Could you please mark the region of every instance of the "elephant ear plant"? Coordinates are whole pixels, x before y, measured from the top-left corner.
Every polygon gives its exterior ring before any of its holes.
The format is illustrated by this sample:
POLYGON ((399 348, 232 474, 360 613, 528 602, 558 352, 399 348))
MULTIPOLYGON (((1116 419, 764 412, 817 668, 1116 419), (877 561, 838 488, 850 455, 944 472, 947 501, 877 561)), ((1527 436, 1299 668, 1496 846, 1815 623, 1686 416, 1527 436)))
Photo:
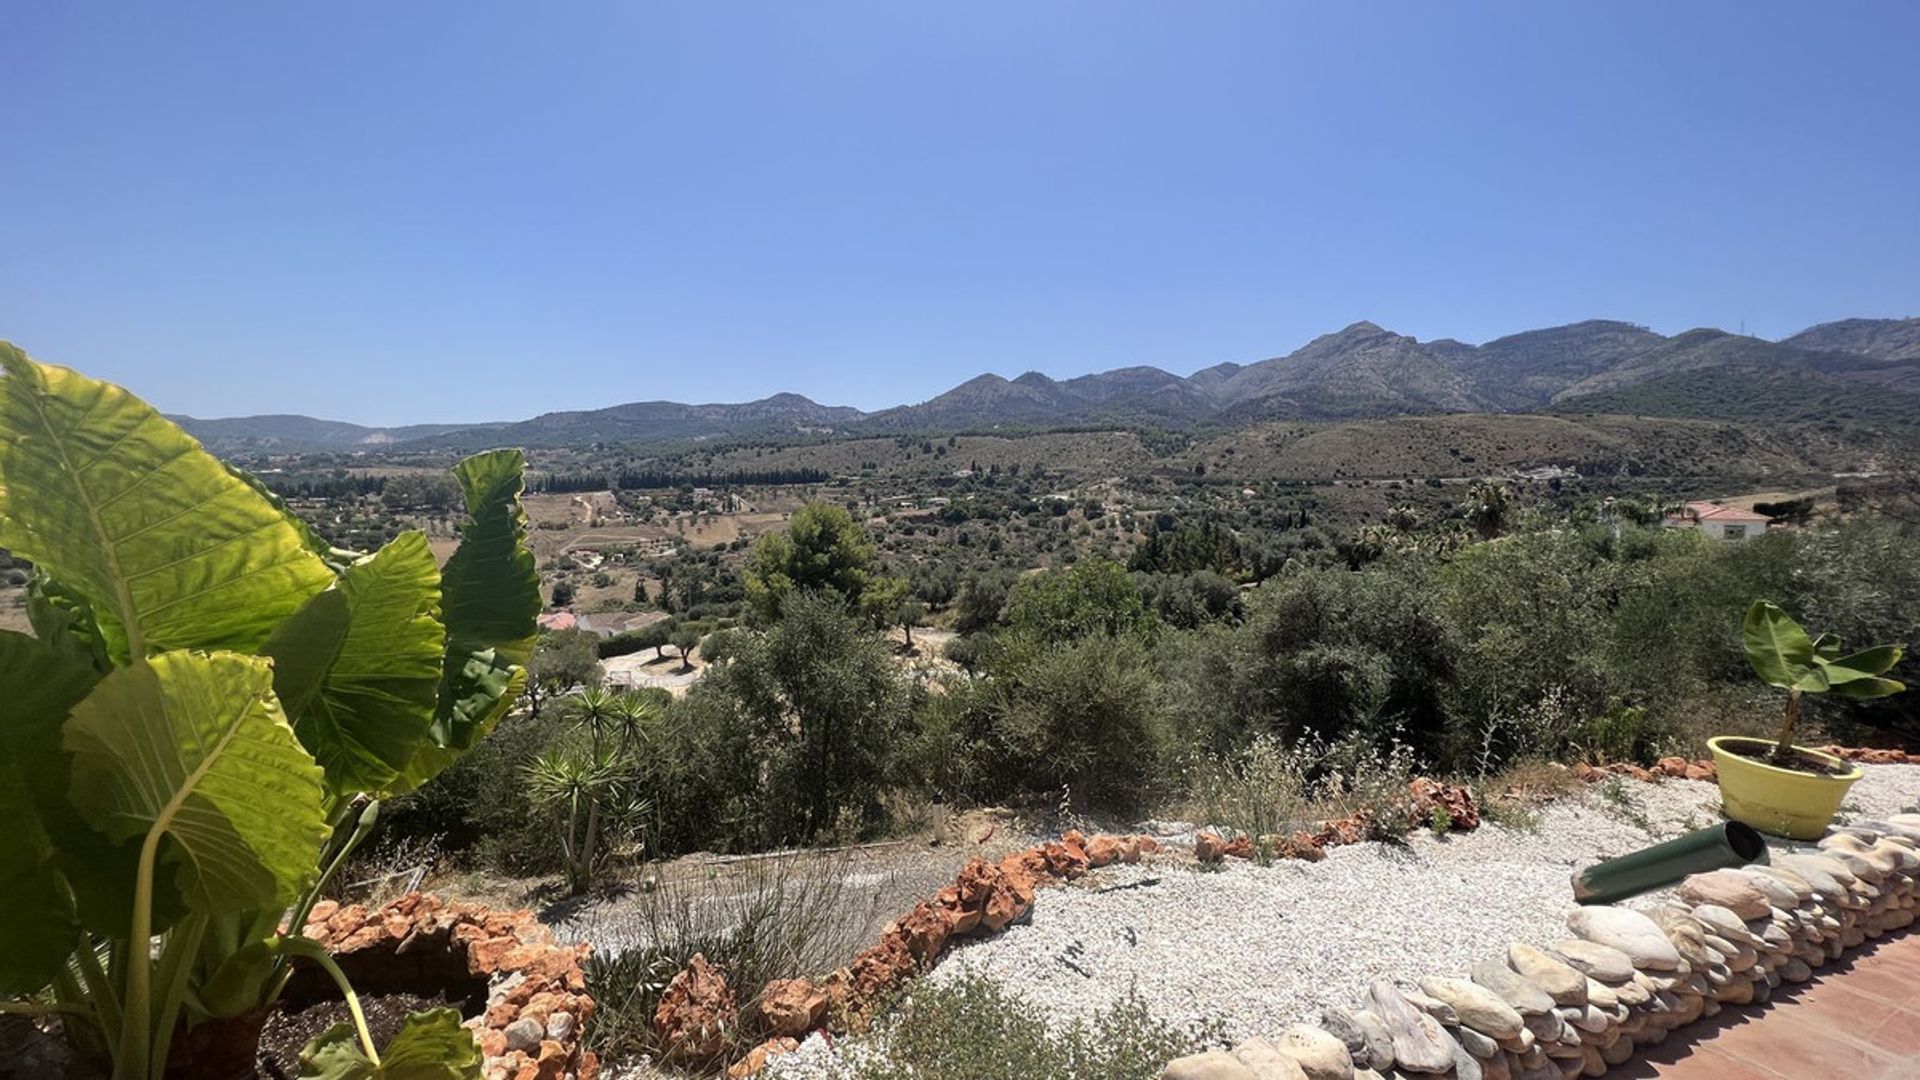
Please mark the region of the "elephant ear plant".
POLYGON ((1842 642, 1829 633, 1813 638, 1777 605, 1763 600, 1753 603, 1743 622, 1743 642, 1750 665, 1765 683, 1788 691, 1784 718, 1770 755, 1770 764, 1791 769, 1796 759, 1793 744, 1803 694, 1831 692, 1853 699, 1878 698, 1905 690, 1904 683, 1881 676, 1900 662, 1904 649, 1895 645, 1877 646, 1842 656, 1842 642))
POLYGON ((541 599, 520 505, 523 459, 519 451, 485 452, 455 467, 468 514, 459 548, 440 570, 422 533, 407 531, 370 556, 329 548, 253 479, 227 467, 138 397, 0 344, 0 543, 37 567, 28 605, 34 635, 0 631, 0 990, 0 1012, 59 1016, 72 1044, 122 1080, 221 1075, 216 1058, 238 1059, 249 1072, 261 1022, 300 958, 337 980, 354 1020, 320 1036, 302 1053, 303 1077, 479 1077, 481 1055, 452 1009, 415 1014, 383 1051, 373 1045, 353 991, 325 951, 298 933, 320 891, 372 825, 381 799, 418 787, 486 735, 520 692, 541 599), (230 1031, 247 1045, 207 1053, 208 1034, 230 1031))

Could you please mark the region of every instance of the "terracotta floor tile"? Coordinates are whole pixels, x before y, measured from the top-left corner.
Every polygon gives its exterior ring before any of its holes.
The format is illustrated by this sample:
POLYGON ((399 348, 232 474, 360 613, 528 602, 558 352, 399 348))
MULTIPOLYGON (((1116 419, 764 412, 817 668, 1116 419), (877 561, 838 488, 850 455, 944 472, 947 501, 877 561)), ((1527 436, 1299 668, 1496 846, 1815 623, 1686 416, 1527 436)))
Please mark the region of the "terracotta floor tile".
POLYGON ((1847 962, 1821 970, 1812 982, 1782 989, 1769 1005, 1726 1009, 1714 1019, 1676 1033, 1663 1045, 1647 1048, 1644 1058, 1608 1073, 1624 1080, 1920 1080, 1920 934, 1904 933, 1854 954, 1847 962))

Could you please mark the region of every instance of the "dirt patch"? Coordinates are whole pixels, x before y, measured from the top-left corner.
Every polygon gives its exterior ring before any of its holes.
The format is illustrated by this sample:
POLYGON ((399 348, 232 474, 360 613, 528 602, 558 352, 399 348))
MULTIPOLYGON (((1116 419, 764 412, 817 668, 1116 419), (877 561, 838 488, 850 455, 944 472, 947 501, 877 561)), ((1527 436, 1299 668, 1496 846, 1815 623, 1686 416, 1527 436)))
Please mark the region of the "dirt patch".
POLYGON ((1791 749, 1786 762, 1775 761, 1773 755, 1775 744, 1770 741, 1758 740, 1725 740, 1720 745, 1730 753, 1747 760, 1759 763, 1824 777, 1838 777, 1847 775, 1852 772, 1854 767, 1850 765, 1837 765, 1823 758, 1802 752, 1795 748, 1791 749))
MULTIPOLYGON (((255 1076, 272 1080, 291 1080, 299 1075, 299 1053, 306 1044, 338 1023, 351 1023, 351 1016, 343 1000, 314 1001, 299 1008, 289 1003, 269 1015, 260 1037, 255 1076)), ((383 1047, 397 1034, 410 1013, 439 1008, 462 1008, 467 1002, 463 999, 396 991, 358 995, 376 1047, 383 1047)))

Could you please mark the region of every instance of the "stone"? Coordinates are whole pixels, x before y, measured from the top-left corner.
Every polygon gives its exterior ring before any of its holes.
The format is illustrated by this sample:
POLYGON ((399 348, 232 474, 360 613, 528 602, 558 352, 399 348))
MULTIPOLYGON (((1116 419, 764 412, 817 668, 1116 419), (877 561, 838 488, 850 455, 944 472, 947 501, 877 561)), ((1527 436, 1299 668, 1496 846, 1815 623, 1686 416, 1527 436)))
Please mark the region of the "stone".
POLYGON ((1195 858, 1204 863, 1214 863, 1222 860, 1226 852, 1226 844, 1218 834, 1208 831, 1197 833, 1195 840, 1195 858))
POLYGON ((1682 881, 1677 891, 1681 898, 1695 905, 1706 904, 1717 904, 1729 909, 1742 919, 1765 917, 1769 907, 1766 895, 1743 875, 1735 871, 1723 869, 1688 876, 1682 881))
POLYGON ((1445 1026, 1457 1026, 1460 1022, 1458 1014, 1449 1004, 1417 990, 1403 990, 1402 995, 1410 1004, 1431 1016, 1445 1026))
POLYGON ((570 1039, 575 1030, 577 1022, 573 1013, 562 1010, 550 1014, 545 1024, 545 1035, 547 1039, 563 1043, 570 1039))
POLYGON ((1539 1015, 1551 1010, 1554 1004, 1553 998, 1531 981, 1501 961, 1489 959, 1475 964, 1471 971, 1472 980, 1495 993, 1507 1004, 1523 1016, 1539 1015))
POLYGON ((1673 908, 1661 908, 1650 916, 1661 928, 1682 958, 1691 968, 1703 967, 1707 962, 1704 944, 1704 931, 1701 925, 1692 915, 1690 911, 1673 908))
POLYGON ((1725 906, 1709 903, 1703 903, 1694 909, 1694 917, 1700 921, 1712 937, 1707 938, 1707 944, 1724 954, 1729 951, 1723 944, 1737 945, 1752 942, 1752 936, 1744 920, 1733 911, 1725 906), (1714 937, 1722 938, 1722 943, 1715 943, 1714 937))
POLYGON ((1356 1024, 1366 1036, 1367 1056, 1364 1063, 1375 1069, 1390 1069, 1394 1062, 1392 1037, 1382 1020, 1370 1012, 1360 1011, 1353 1014, 1356 1024))
POLYGON ((1461 1024, 1495 1039, 1516 1037, 1524 1028, 1523 1016, 1491 990, 1466 979, 1442 977, 1421 978, 1419 985, 1425 994, 1450 1006, 1461 1024))
POLYGON ((1734 871, 1767 896, 1770 906, 1777 909, 1793 908, 1800 899, 1794 890, 1783 881, 1766 874, 1757 873, 1748 868, 1739 868, 1734 871))
MULTIPOLYGON (((1635 970, 1632 962, 1626 954, 1608 946, 1580 939, 1564 939, 1553 944, 1551 951, 1576 970, 1589 977, 1608 984, 1616 984, 1630 981, 1635 970)), ((1583 995, 1585 983, 1581 984, 1583 995)))
POLYGON ((1508 948, 1508 962, 1510 967, 1549 995, 1556 1005, 1582 1005, 1586 1004, 1585 975, 1554 956, 1532 946, 1515 942, 1508 948))
POLYGON ((724 974, 697 952, 682 970, 676 973, 663 992, 654 1014, 654 1025, 664 1051, 669 1057, 713 1058, 724 1052, 728 1039, 737 1026, 737 1002, 724 974))
POLYGON ((1469 1026, 1464 1025, 1451 1031, 1452 1036, 1472 1055, 1485 1061, 1499 1055, 1502 1051, 1498 1041, 1469 1026))
POLYGON ((1743 872, 1751 876, 1767 877, 1780 882, 1792 890, 1796 897, 1796 903, 1804 903, 1811 900, 1815 894, 1814 888, 1807 880, 1791 870, 1775 865, 1757 865, 1744 868, 1743 872))
POLYGON ((520 1018, 507 1025, 503 1032, 508 1051, 536 1051, 546 1034, 544 1026, 538 1020, 530 1018, 520 1018))
POLYGON ((1614 989, 1589 978, 1587 985, 1587 990, 1589 1003, 1602 1009, 1611 1009, 1620 1004, 1620 999, 1614 989))
POLYGON ((1353 1070, 1351 1056, 1344 1043, 1337 1037, 1319 1028, 1308 1025, 1296 1024, 1283 1031, 1275 1044, 1280 1053, 1294 1060, 1309 1080, 1352 1080, 1353 1070))
POLYGON ((1485 1073, 1481 1061, 1467 1050, 1464 1046, 1456 1042, 1453 1046, 1453 1075, 1456 1080, 1484 1080, 1485 1073))
POLYGON ((1823 852, 1800 851, 1777 857, 1773 863, 1805 878, 1812 887, 1824 897, 1831 900, 1843 900, 1858 880, 1846 865, 1823 852))
POLYGON ((771 1035, 799 1038, 819 1026, 825 1016, 828 1004, 826 995, 807 978, 774 980, 765 987, 756 1007, 762 1025, 771 1035))
POLYGON ((1232 1050, 1232 1056, 1243 1065, 1250 1069, 1259 1080, 1308 1080, 1307 1075, 1296 1061, 1276 1048, 1274 1044, 1257 1037, 1244 1041, 1232 1050))
POLYGON ((1396 1061, 1402 1070, 1441 1074, 1451 1068, 1457 1046, 1437 1021, 1414 1007, 1390 981, 1377 980, 1369 986, 1367 994, 1370 1010, 1386 1027, 1391 1037, 1396 1061))
POLYGON ((1257 1073, 1230 1054, 1218 1050, 1175 1059, 1168 1063, 1161 1074, 1161 1080, 1262 1080, 1257 1073))
POLYGON ((1578 937, 1613 949, 1625 955, 1634 967, 1671 972, 1680 966, 1681 956, 1662 930, 1651 918, 1637 911, 1620 907, 1595 905, 1579 907, 1567 917, 1568 928, 1578 937))

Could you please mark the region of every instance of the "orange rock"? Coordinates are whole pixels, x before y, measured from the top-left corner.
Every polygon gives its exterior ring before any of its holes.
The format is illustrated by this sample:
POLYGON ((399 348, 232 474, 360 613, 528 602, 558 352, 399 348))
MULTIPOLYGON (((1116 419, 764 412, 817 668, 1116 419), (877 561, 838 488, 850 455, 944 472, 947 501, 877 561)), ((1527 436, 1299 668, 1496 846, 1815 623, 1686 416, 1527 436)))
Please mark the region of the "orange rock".
POLYGON ((1711 761, 1688 763, 1683 774, 1684 778, 1691 780, 1717 780, 1717 768, 1711 761))
POLYGON ((491 975, 501 969, 503 960, 510 951, 518 947, 514 939, 510 937, 492 937, 468 944, 466 955, 469 973, 476 976, 491 975))
POLYGON ((729 1080, 735 1080, 756 1075, 763 1071, 769 1059, 797 1050, 799 1043, 794 1038, 777 1037, 770 1039, 754 1048, 743 1058, 729 1067, 726 1074, 729 1080))
POLYGON ((1690 765, 1686 759, 1675 756, 1667 756, 1659 759, 1655 767, 1657 771, 1669 777, 1684 778, 1690 765))
POLYGON ((1322 843, 1314 836, 1304 831, 1297 831, 1289 836, 1282 838, 1275 848, 1274 854, 1278 857, 1308 861, 1319 861, 1325 858, 1325 853, 1322 843))
POLYGON ((828 995, 805 978, 775 980, 764 988, 756 1005, 756 1013, 763 1028, 774 1036, 803 1036, 822 1022, 828 1007, 828 995))
POLYGON ((1223 840, 1215 833, 1208 831, 1202 831, 1195 836, 1195 857, 1202 862, 1219 862, 1224 855, 1226 846, 1223 840))
POLYGON ((654 1016, 654 1028, 668 1057, 710 1059, 724 1053, 730 1033, 737 1028, 737 1004, 734 992, 721 971, 705 959, 704 954, 696 953, 684 968, 673 977, 661 997, 654 1016))
POLYGON ((506 1052, 506 1039, 503 1031, 490 1022, 477 1033, 477 1040, 482 1053, 488 1058, 498 1058, 506 1052))
POLYGON ((1088 868, 1088 859, 1085 849, 1078 844, 1061 841, 1042 844, 1039 849, 1045 862, 1047 873, 1055 877, 1070 880, 1083 876, 1088 868))
POLYGON ((955 919, 949 910, 936 904, 923 901, 898 922, 899 928, 904 935, 907 949, 917 959, 927 963, 937 959, 945 947, 955 924, 955 919))
POLYGON ((1138 848, 1142 855, 1159 853, 1161 846, 1157 839, 1144 835, 1140 835, 1135 838, 1138 843, 1138 848))
POLYGON ((998 933, 1027 914, 1033 903, 1036 882, 1032 876, 1023 871, 1015 873, 1003 873, 1000 884, 989 897, 982 918, 982 926, 990 932, 998 933))
POLYGON ((1429 778, 1416 778, 1408 784, 1416 820, 1425 822, 1436 808, 1445 810, 1453 831, 1469 831, 1479 827, 1480 817, 1470 790, 1462 786, 1444 784, 1429 778))
POLYGON ((1100 868, 1122 861, 1125 848, 1123 842, 1113 836, 1100 835, 1091 839, 1085 847, 1090 868, 1100 868))
POLYGON ((1223 855, 1241 859, 1251 859, 1253 855, 1253 847, 1251 839, 1245 835, 1241 835, 1226 844, 1223 850, 1223 855))

